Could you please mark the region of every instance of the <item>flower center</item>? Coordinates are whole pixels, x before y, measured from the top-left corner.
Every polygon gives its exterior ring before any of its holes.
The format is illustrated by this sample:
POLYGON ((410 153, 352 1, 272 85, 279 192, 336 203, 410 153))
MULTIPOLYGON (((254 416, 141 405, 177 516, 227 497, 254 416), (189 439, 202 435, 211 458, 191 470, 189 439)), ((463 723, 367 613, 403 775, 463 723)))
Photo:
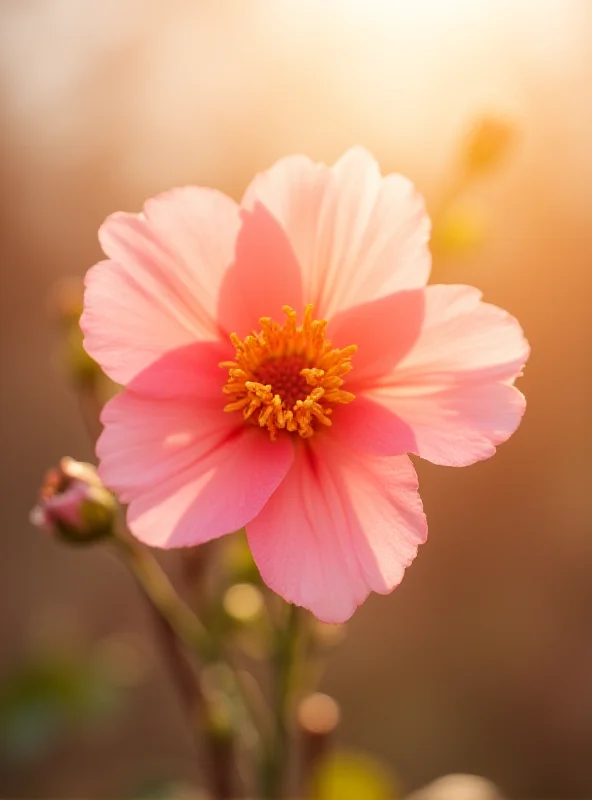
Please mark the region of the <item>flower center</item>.
POLYGON ((260 319, 261 331, 242 340, 234 333, 229 337, 236 350, 234 361, 221 362, 220 366, 230 372, 223 392, 231 398, 224 410, 228 412, 241 411, 245 420, 249 420, 268 430, 272 441, 276 438, 278 430, 285 430, 305 438, 311 437, 320 426, 330 426, 334 405, 350 403, 356 396, 340 388, 344 382, 343 377, 352 369, 351 358, 357 348, 354 344, 343 349, 333 348, 331 342, 325 338, 326 320, 313 320, 311 304, 305 308, 302 325, 298 326, 296 312, 289 306, 282 307, 287 321, 282 325, 266 317, 260 319))

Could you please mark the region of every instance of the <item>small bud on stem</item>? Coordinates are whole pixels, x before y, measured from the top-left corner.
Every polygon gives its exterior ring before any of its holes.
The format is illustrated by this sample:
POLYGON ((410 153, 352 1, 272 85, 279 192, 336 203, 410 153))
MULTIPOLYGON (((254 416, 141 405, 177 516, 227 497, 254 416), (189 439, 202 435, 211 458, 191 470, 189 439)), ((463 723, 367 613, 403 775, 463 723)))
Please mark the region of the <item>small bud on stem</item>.
POLYGON ((112 533, 116 510, 116 502, 113 496, 103 485, 94 466, 66 457, 61 459, 59 466, 48 471, 41 488, 37 506, 32 510, 30 518, 33 524, 46 530, 72 544, 87 544, 103 539, 112 533))
POLYGON ((462 155, 465 172, 472 177, 492 171, 502 163, 515 143, 517 136, 517 127, 509 120, 499 116, 488 115, 481 118, 477 121, 469 132, 465 141, 462 155))

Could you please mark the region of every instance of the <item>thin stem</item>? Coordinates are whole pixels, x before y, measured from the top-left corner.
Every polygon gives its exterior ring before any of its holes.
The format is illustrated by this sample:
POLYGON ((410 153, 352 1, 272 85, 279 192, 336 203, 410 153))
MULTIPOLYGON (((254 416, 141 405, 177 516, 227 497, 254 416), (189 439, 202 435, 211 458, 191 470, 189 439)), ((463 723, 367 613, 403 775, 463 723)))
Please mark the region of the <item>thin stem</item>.
MULTIPOLYGON (((206 769, 209 774, 209 781, 215 800, 227 800, 233 796, 233 753, 234 725, 228 710, 230 704, 219 686, 212 691, 206 691, 178 648, 178 641, 182 642, 189 652, 197 653, 206 663, 215 663, 218 654, 214 645, 197 617, 179 597, 162 568, 150 552, 134 541, 120 536, 115 540, 120 552, 138 581, 153 609, 160 643, 179 692, 192 718, 200 724, 206 748, 206 769)), ((234 683, 231 679, 229 689, 234 689, 234 683)))
POLYGON ((288 605, 287 610, 287 619, 285 624, 278 632, 273 660, 274 674, 274 734, 266 749, 261 774, 261 800, 277 800, 284 797, 287 770, 289 763, 289 745, 290 731, 288 722, 291 705, 294 672, 299 639, 301 610, 296 605, 288 605))
POLYGON ((240 706, 240 716, 247 720, 253 731, 253 707, 248 690, 241 681, 238 674, 227 660, 221 646, 206 629, 197 616, 178 595, 166 574, 150 551, 131 538, 118 536, 116 542, 128 564, 151 601, 177 637, 189 651, 197 655, 203 663, 224 668, 218 672, 223 678, 220 690, 231 694, 240 706))
POLYGON ((217 656, 206 630, 197 617, 178 595, 167 576, 149 550, 144 548, 131 538, 120 537, 115 540, 119 549, 136 578, 158 612, 164 618, 171 629, 188 650, 197 654, 204 660, 210 661, 217 656))
POLYGON ((191 726, 197 744, 204 743, 207 753, 204 767, 209 776, 209 783, 215 800, 227 800, 233 796, 233 775, 232 771, 233 749, 232 737, 227 735, 212 735, 212 725, 209 719, 212 715, 206 699, 201 692, 197 676, 179 648, 179 642, 169 623, 160 613, 149 598, 145 595, 152 613, 155 628, 162 650, 185 712, 189 710, 192 722, 194 718, 210 724, 203 725, 202 737, 198 737, 195 724, 191 726))
POLYGON ((174 681, 185 711, 194 708, 198 703, 198 689, 196 677, 194 671, 182 654, 178 646, 178 641, 169 623, 165 620, 149 598, 144 594, 153 619, 155 630, 158 637, 163 655, 170 671, 174 677, 174 681))

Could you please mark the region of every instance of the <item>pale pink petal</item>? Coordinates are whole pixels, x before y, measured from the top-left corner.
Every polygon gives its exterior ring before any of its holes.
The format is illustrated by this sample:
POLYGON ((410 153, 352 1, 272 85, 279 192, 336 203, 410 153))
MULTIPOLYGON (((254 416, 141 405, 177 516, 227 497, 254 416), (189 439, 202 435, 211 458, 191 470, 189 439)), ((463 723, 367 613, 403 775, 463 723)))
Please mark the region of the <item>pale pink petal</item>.
POLYGON ((347 390, 356 393, 368 386, 374 386, 383 376, 391 373, 396 365, 411 351, 420 336, 425 316, 425 288, 400 292, 338 312, 328 323, 327 335, 334 347, 343 348, 354 344, 358 347, 352 359, 353 369, 347 378, 347 390))
POLYGON ((287 437, 272 443, 260 430, 244 424, 238 415, 229 414, 207 402, 202 404, 194 397, 172 399, 157 399, 141 396, 127 390, 106 404, 102 417, 105 428, 98 442, 99 472, 104 483, 117 493, 123 503, 129 503, 128 524, 134 536, 150 545, 163 548, 191 546, 239 529, 259 512, 288 470, 293 457, 293 444, 287 437))
POLYGON ((529 356, 529 347, 518 321, 501 308, 480 301, 481 293, 473 287, 461 285, 434 285, 426 287, 424 319, 420 335, 414 345, 401 360, 385 383, 391 385, 426 384, 433 386, 443 386, 465 382, 512 380, 519 375, 529 356))
POLYGON ((241 227, 238 236, 234 263, 227 272, 221 288, 218 310, 218 317, 222 326, 228 330, 236 333, 242 338, 253 330, 258 331, 260 327, 259 321, 261 317, 268 317, 280 321, 284 320, 283 306, 289 305, 300 315, 303 309, 302 279, 301 270, 286 234, 278 222, 263 205, 257 202, 251 210, 241 210, 241 227))
MULTIPOLYGON (((496 446, 507 440, 518 427, 525 410, 525 398, 514 386, 505 383, 461 384, 434 391, 409 388, 408 392, 392 390, 370 394, 373 399, 384 404, 393 417, 384 435, 381 452, 389 452, 389 447, 386 438, 390 437, 390 453, 400 453, 400 443, 406 441, 412 443, 408 451, 437 464, 452 466, 465 466, 490 457, 495 453, 496 446)), ((345 431, 344 436, 355 442, 356 431, 353 424, 350 431, 345 431)))
MULTIPOLYGON (((524 411, 524 397, 510 385, 520 373, 530 351, 518 322, 500 308, 480 302, 480 293, 469 286, 431 286, 424 290, 425 304, 419 336, 417 330, 417 316, 421 311, 417 302, 408 316, 403 303, 398 314, 381 315, 381 303, 377 304, 378 327, 361 329, 360 370, 356 377, 358 352, 353 358, 354 369, 345 387, 385 407, 379 415, 375 406, 364 405, 357 397, 345 412, 338 408, 334 417, 335 434, 373 452, 400 454, 403 448, 436 463, 459 466, 492 456, 496 445, 506 440, 516 429, 524 411), (393 342, 394 365, 380 376, 380 370, 387 367, 390 357, 389 342, 393 342), (385 408, 392 413, 391 417, 385 416, 385 408), (403 355, 400 342, 405 342, 403 355)), ((351 331, 355 332, 360 320, 368 318, 368 308, 351 310, 351 331)), ((345 335, 348 314, 337 319, 337 339, 345 335)), ((412 299, 414 293, 402 293, 400 300, 412 299)))
POLYGON ((84 335, 84 347, 110 377, 118 383, 125 384, 135 375, 168 350, 182 346, 196 339, 196 334, 183 325, 172 310, 164 307, 145 291, 142 282, 121 266, 111 261, 103 261, 88 270, 85 280, 85 309, 80 322, 84 335))
POLYGON ((193 187, 172 190, 146 202, 143 214, 117 213, 109 217, 100 230, 99 237, 104 250, 111 260, 99 263, 87 273, 84 312, 81 323, 85 336, 85 348, 114 380, 124 384, 166 351, 199 339, 216 340, 223 334, 216 319, 217 296, 224 274, 234 257, 235 241, 239 226, 238 208, 232 200, 217 191, 193 187))
POLYGON ((209 403, 201 404, 194 398, 186 397, 179 400, 144 397, 126 390, 108 402, 102 411, 101 418, 104 428, 96 447, 101 478, 108 487, 117 492, 123 502, 128 503, 141 491, 157 485, 171 475, 176 475, 189 467, 204 454, 216 449, 219 443, 234 434, 241 421, 209 403))
POLYGON ((363 395, 358 395, 351 404, 339 406, 333 414, 330 431, 322 433, 324 437, 328 435, 341 441, 346 445, 376 455, 394 456, 410 453, 417 453, 417 441, 412 428, 384 405, 363 395))
POLYGON ((130 381, 127 388, 134 393, 154 398, 184 399, 199 398, 201 406, 206 402, 213 403, 217 408, 226 401, 222 389, 227 379, 228 369, 224 370, 219 366, 220 362, 229 360, 235 351, 229 342, 195 342, 166 353, 130 381))
POLYGON ((431 260, 428 249, 429 223, 422 200, 406 178, 395 174, 382 178, 377 163, 367 151, 358 147, 347 152, 333 168, 313 163, 302 155, 282 159, 266 172, 256 177, 245 194, 243 205, 249 209, 256 201, 262 202, 283 225, 303 270, 305 302, 313 302, 316 317, 329 318, 336 310, 384 296, 395 291, 425 286, 429 276, 431 260))
POLYGON ((243 426, 233 439, 220 443, 217 449, 185 472, 142 494, 130 504, 127 518, 130 529, 137 538, 152 546, 166 548, 192 546, 240 529, 258 514, 289 469, 293 456, 293 444, 288 438, 273 443, 258 430, 243 426))
POLYGON ((276 592, 289 601, 309 609, 321 620, 331 623, 345 622, 371 591, 387 593, 397 586, 427 534, 426 523, 418 493, 415 471, 407 457, 381 458, 342 448, 326 436, 322 442, 318 441, 296 448, 295 460, 289 473, 258 516, 247 525, 248 541, 263 580, 276 592))

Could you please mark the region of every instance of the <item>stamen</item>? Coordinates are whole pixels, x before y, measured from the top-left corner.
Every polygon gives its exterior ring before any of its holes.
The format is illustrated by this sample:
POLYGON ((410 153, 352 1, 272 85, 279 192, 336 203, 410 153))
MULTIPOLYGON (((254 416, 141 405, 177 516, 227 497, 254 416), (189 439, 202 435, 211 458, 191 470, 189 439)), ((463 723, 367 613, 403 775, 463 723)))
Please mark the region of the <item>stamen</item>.
POLYGON ((261 330, 246 337, 242 341, 234 332, 229 337, 236 351, 234 360, 221 362, 219 366, 228 371, 228 379, 222 390, 231 400, 223 409, 228 412, 241 411, 244 419, 267 429, 272 440, 276 439, 278 430, 296 433, 302 438, 311 438, 320 428, 331 426, 332 405, 349 404, 356 396, 342 389, 343 379, 352 369, 351 359, 357 348, 354 344, 342 349, 334 348, 325 335, 327 321, 313 319, 312 305, 306 305, 301 326, 297 326, 297 313, 289 306, 282 307, 287 319, 282 326, 267 316, 260 319, 261 330))

